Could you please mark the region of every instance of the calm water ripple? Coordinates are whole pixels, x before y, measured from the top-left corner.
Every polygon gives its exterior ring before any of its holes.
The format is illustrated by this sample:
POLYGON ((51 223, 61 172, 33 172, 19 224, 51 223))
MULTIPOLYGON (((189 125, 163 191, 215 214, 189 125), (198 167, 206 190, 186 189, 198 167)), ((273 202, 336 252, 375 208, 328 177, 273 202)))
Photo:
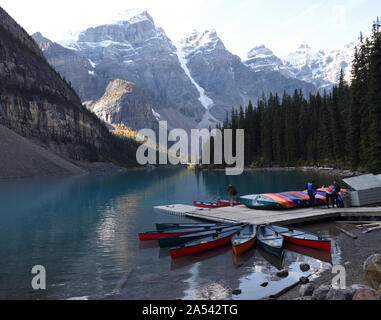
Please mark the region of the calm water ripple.
MULTIPOLYGON (((303 274, 299 269, 300 263, 309 263, 314 270, 322 270, 329 267, 330 263, 302 254, 287 249, 284 261, 275 261, 256 248, 240 258, 233 257, 231 248, 227 247, 172 262, 168 250, 159 249, 156 243, 138 243, 138 232, 153 230, 156 222, 193 222, 189 219, 155 213, 152 206, 178 203, 191 204, 194 200, 213 201, 219 198, 226 198, 225 190, 230 182, 234 183, 241 194, 301 190, 312 176, 321 185, 331 182, 331 177, 302 172, 247 172, 237 177, 228 177, 222 173, 199 173, 185 169, 167 169, 146 172, 140 171, 102 177, 90 176, 62 178, 0 181, 0 299, 67 299, 71 298, 98 299, 257 299, 276 292, 295 281, 303 274), (31 287, 33 265, 44 265, 47 273, 47 291, 34 291, 31 287), (281 267, 289 269, 289 277, 282 280, 273 275, 281 267), (232 296, 231 290, 242 289, 242 296, 232 296), (266 288, 259 286, 264 282, 270 282, 266 288)), ((328 224, 309 228, 332 236, 336 235, 334 228, 328 224)), ((333 254, 334 263, 339 261, 339 249, 335 246, 333 254)))

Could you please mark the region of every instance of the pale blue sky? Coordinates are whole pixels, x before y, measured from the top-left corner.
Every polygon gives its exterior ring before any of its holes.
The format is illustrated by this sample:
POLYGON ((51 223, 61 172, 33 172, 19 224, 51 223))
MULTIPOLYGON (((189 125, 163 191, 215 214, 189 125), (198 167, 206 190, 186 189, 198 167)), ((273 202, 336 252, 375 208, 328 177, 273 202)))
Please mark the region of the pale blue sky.
POLYGON ((264 43, 277 54, 282 57, 304 41, 310 44, 313 49, 326 51, 341 48, 346 44, 356 39, 362 30, 365 34, 370 31, 372 22, 377 15, 381 15, 381 0, 215 0, 101 0, 68 0, 64 1, 42 0, 0 0, 3 8, 10 14, 30 33, 39 31, 49 38, 59 40, 69 30, 80 30, 88 26, 100 24, 108 21, 119 12, 132 8, 147 9, 152 16, 158 26, 162 27, 171 39, 176 40, 194 29, 201 31, 212 28, 216 30, 228 49, 235 54, 243 56, 253 47, 264 43))

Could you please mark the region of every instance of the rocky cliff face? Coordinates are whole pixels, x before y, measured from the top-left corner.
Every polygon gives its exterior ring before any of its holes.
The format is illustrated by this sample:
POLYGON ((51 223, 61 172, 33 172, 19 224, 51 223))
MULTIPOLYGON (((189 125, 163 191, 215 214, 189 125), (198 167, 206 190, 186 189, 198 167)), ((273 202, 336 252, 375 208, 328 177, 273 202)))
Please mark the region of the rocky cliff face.
MULTIPOLYGON (((100 85, 94 85, 92 89, 84 89, 84 83, 74 83, 72 80, 75 75, 71 74, 68 69, 61 71, 62 75, 72 82, 74 87, 80 94, 83 101, 89 100, 96 101, 102 97, 109 83, 116 79, 123 79, 134 83, 140 88, 144 89, 147 94, 154 99, 159 113, 169 121, 170 127, 177 127, 180 123, 187 128, 195 127, 200 120, 204 109, 198 99, 198 92, 187 76, 183 72, 176 54, 176 49, 161 28, 156 27, 151 16, 145 11, 126 20, 116 21, 111 24, 88 29, 80 33, 78 41, 64 44, 76 54, 91 62, 91 67, 87 72, 93 76, 89 81, 100 85)), ((48 50, 45 54, 52 65, 56 66, 54 59, 55 53, 48 50)))
POLYGON ((80 55, 74 50, 68 49, 42 36, 41 33, 37 33, 32 36, 38 45, 51 65, 54 66, 55 70, 65 77, 65 79, 69 80, 72 87, 76 89, 76 91, 83 101, 91 100, 90 97, 94 97, 96 93, 104 89, 104 87, 100 77, 95 74, 94 70, 94 66, 91 60, 85 58, 80 55))
MULTIPOLYGON (((0 117, 0 123, 25 137, 33 139, 53 150, 71 159, 82 160, 104 160, 108 156, 113 140, 105 125, 92 113, 82 106, 81 101, 75 92, 47 62, 34 40, 0 7, 0 117)), ((49 42, 45 41, 44 47, 53 46, 49 42)))
POLYGON ((230 112, 233 106, 236 107, 247 105, 250 99, 255 103, 257 99, 261 97, 263 93, 267 95, 271 92, 277 92, 282 95, 283 92, 292 93, 296 88, 301 89, 307 94, 315 90, 314 86, 296 79, 286 79, 278 70, 266 72, 255 72, 250 68, 244 65, 239 57, 229 52, 225 47, 215 30, 208 30, 202 33, 195 31, 186 37, 181 41, 182 49, 185 54, 186 63, 194 80, 204 89, 207 95, 213 102, 209 107, 210 113, 217 119, 222 120, 226 116, 226 112, 230 112))
POLYGON ((101 119, 106 122, 112 124, 122 124, 130 128, 151 128, 157 131, 158 127, 158 120, 160 120, 160 115, 154 109, 154 102, 145 91, 137 87, 136 84, 120 79, 116 79, 107 86, 106 91, 102 98, 98 100, 95 104, 90 107, 93 112, 101 119))
MULTIPOLYGON (((313 85, 294 79, 288 79, 277 71, 256 73, 242 63, 239 57, 232 54, 227 50, 215 31, 195 32, 185 38, 178 44, 171 41, 162 29, 156 26, 151 16, 146 12, 128 12, 109 24, 90 28, 80 33, 77 40, 60 42, 61 47, 71 51, 60 54, 58 49, 51 46, 43 52, 50 63, 71 82, 83 101, 91 100, 93 105, 103 96, 108 85, 116 79, 122 79, 133 83, 147 94, 149 101, 153 101, 153 115, 169 122, 169 128, 183 128, 187 130, 192 128, 214 126, 218 121, 222 121, 231 109, 248 103, 249 99, 255 101, 262 95, 262 91, 283 93, 301 89, 307 93, 315 90, 313 85), (70 67, 75 55, 77 60, 83 59, 76 67, 70 67)), ((126 123, 141 123, 139 119, 119 119, 126 123)), ((39 35, 33 36, 38 42, 39 35)), ((102 111, 98 109, 97 113, 101 115, 102 111)), ((137 113, 131 117, 140 117, 137 113)), ((45 44, 40 41, 40 48, 45 44)))

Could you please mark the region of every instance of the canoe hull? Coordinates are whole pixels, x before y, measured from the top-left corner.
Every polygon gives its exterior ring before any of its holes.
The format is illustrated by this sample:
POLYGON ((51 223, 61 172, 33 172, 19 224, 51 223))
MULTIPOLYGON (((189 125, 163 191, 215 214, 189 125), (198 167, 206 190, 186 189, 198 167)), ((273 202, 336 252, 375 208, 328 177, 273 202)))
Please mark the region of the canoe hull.
POLYGON ((185 232, 173 233, 162 233, 156 234, 158 233, 139 234, 139 237, 140 241, 150 241, 162 239, 162 238, 173 237, 189 234, 194 233, 194 230, 193 232, 189 232, 183 231, 185 232))
POLYGON ((276 247, 268 245, 266 242, 260 241, 258 238, 258 242, 260 245, 265 251, 278 257, 282 257, 283 255, 283 248, 281 247, 276 247))
POLYGON ((175 224, 170 223, 166 224, 167 223, 164 223, 160 224, 156 224, 156 227, 157 231, 174 230, 178 229, 197 228, 208 228, 221 226, 221 227, 225 225, 216 223, 212 224, 205 224, 199 223, 191 224, 193 223, 187 224, 175 224))
POLYGON ((243 254, 249 250, 255 245, 257 241, 257 239, 258 238, 254 237, 252 239, 240 245, 235 246, 233 243, 232 249, 233 247, 233 251, 236 256, 239 256, 243 254))
POLYGON ((204 238, 210 236, 217 235, 221 233, 232 231, 241 228, 238 226, 227 226, 223 228, 216 230, 209 230, 211 231, 206 230, 205 232, 199 232, 181 236, 168 237, 166 238, 158 239, 159 244, 160 248, 167 248, 180 246, 189 242, 195 241, 198 239, 204 238))
POLYGON ((233 234, 229 236, 215 241, 188 247, 180 248, 171 250, 170 253, 172 259, 176 259, 189 255, 214 249, 224 245, 228 244, 233 236, 233 234))
POLYGON ((331 252, 331 241, 328 240, 326 241, 313 240, 303 239, 293 238, 295 237, 284 236, 285 241, 297 245, 314 249, 331 252))
MULTIPOLYGON (((230 201, 228 200, 219 200, 217 201, 219 205, 223 205, 223 206, 227 207, 231 206, 230 201)), ((240 202, 234 201, 233 204, 234 208, 235 206, 239 206, 243 204, 240 202)))
POLYGON ((331 240, 322 238, 312 233, 299 230, 291 230, 287 228, 279 226, 274 225, 270 225, 269 228, 281 234, 286 242, 301 246, 324 251, 331 251, 331 240))
MULTIPOLYGON (((240 197, 240 202, 246 206, 252 209, 263 210, 283 210, 309 207, 310 205, 308 193, 307 191, 293 191, 295 192, 273 193, 250 195, 240 197)), ((326 202, 326 189, 318 189, 315 198, 315 205, 324 205, 326 202)), ((341 193, 347 191, 344 188, 341 193)))
POLYGON ((248 196, 242 197, 240 198, 240 202, 249 208, 253 209, 264 210, 282 210, 284 209, 281 204, 267 197, 260 195, 254 195, 252 196, 248 196))
POLYGON ((222 205, 217 203, 210 203, 198 202, 194 202, 193 204, 195 207, 207 209, 216 209, 226 207, 226 205, 222 205))

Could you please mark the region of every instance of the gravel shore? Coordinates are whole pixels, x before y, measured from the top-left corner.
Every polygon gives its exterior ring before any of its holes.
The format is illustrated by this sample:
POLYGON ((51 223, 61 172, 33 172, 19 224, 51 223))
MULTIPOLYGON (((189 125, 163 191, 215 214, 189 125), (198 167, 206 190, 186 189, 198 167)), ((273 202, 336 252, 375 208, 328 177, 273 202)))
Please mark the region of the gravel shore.
MULTIPOLYGON (((350 232, 358 236, 358 239, 355 240, 341 233, 337 238, 337 242, 340 248, 342 261, 341 264, 346 268, 347 285, 348 287, 355 284, 367 285, 364 276, 363 269, 363 265, 367 258, 372 255, 377 253, 381 253, 381 230, 376 230, 367 234, 363 234, 363 231, 356 229, 352 229, 350 232)), ((317 288, 322 285, 331 285, 334 276, 331 272, 331 270, 327 270, 321 274, 321 276, 313 281, 315 288, 317 288)), ((298 286, 278 299, 279 300, 290 300, 300 297, 299 292, 300 286, 298 286)))

